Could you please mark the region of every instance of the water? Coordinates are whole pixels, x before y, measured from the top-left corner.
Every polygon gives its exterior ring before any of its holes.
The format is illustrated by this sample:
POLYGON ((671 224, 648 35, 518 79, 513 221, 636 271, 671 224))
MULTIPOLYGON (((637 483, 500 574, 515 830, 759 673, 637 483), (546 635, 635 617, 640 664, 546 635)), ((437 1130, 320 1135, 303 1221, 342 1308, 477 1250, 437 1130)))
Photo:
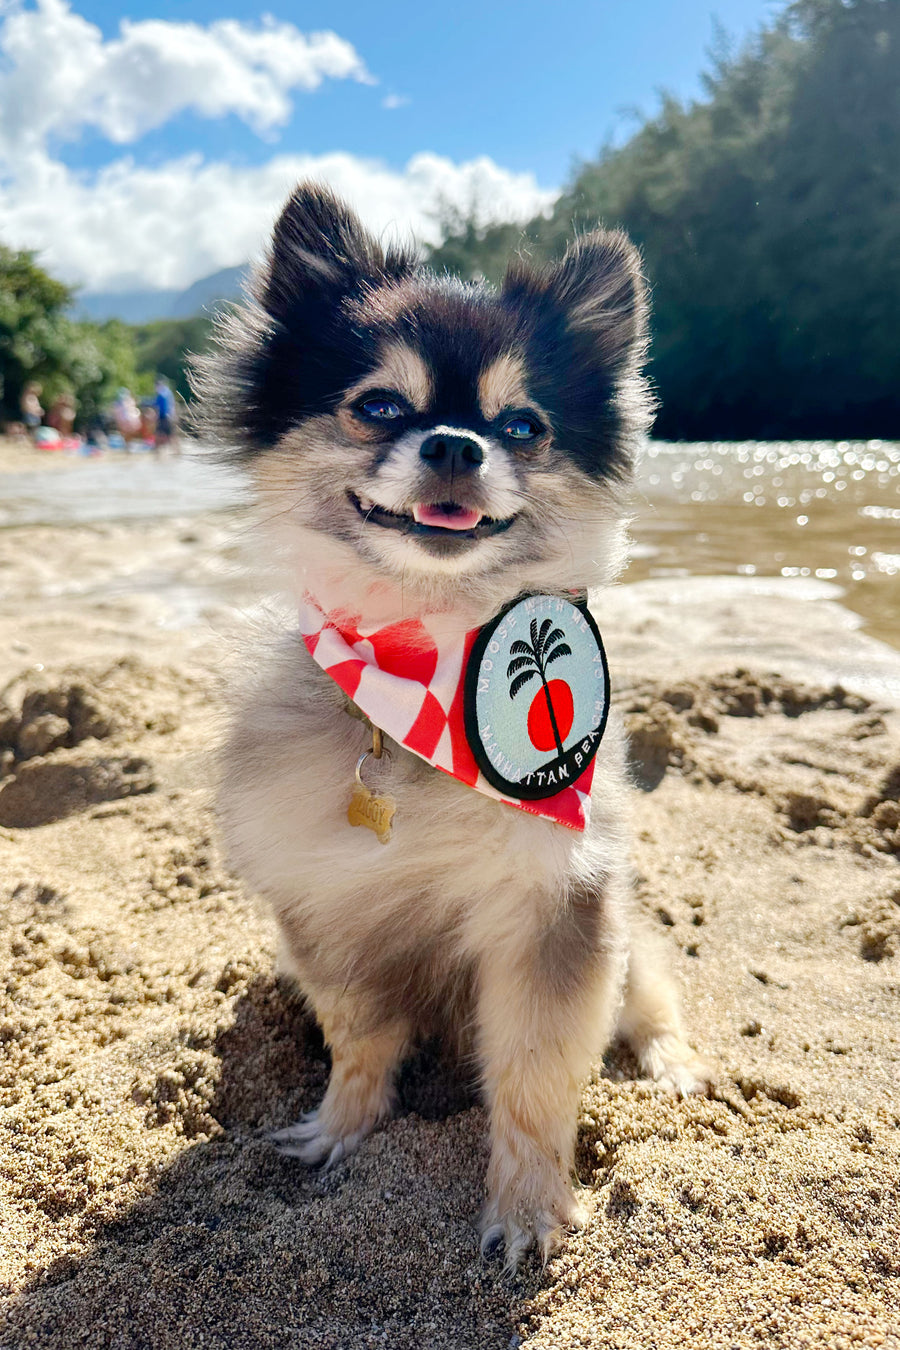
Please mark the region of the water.
POLYGON ((666 444, 651 442, 640 475, 640 496, 633 531, 635 553, 626 578, 732 575, 817 577, 841 586, 847 606, 860 614, 869 633, 900 648, 900 444, 877 441, 666 444))
MULTIPOLYGON (((639 474, 632 560, 626 579, 712 575, 819 577, 841 586, 846 604, 860 615, 868 632, 900 648, 900 444, 871 441, 673 444, 650 442, 639 474)), ((75 460, 53 472, 0 474, 0 527, 75 524, 187 516, 235 508, 246 502, 246 486, 240 474, 189 456, 161 462, 148 456, 111 456, 95 461, 75 460)))
POLYGON ((73 458, 51 470, 0 474, 0 528, 27 525, 65 525, 184 516, 229 508, 246 502, 247 484, 239 473, 203 459, 199 454, 161 460, 144 453, 140 455, 112 455, 90 459, 73 458))

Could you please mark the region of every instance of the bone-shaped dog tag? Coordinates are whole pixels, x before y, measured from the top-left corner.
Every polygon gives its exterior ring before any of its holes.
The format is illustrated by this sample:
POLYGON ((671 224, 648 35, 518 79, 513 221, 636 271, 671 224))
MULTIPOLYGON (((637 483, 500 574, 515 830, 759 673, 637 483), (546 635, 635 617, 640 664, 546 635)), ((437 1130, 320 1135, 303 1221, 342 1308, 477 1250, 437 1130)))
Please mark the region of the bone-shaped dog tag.
MULTIPOLYGON (((391 838, 393 818, 396 810, 396 800, 388 794, 376 794, 366 787, 361 776, 362 767, 370 756, 380 760, 383 753, 383 735, 379 728, 373 728, 373 749, 361 755, 357 763, 355 775, 356 781, 347 814, 350 826, 362 826, 374 832, 380 843, 387 844, 391 838)), ((389 758, 391 751, 386 751, 389 758)))
POLYGON ((380 843, 387 844, 391 840, 392 822, 396 809, 396 802, 391 796, 374 794, 363 784, 357 781, 348 808, 348 820, 351 826, 363 826, 375 833, 380 843))

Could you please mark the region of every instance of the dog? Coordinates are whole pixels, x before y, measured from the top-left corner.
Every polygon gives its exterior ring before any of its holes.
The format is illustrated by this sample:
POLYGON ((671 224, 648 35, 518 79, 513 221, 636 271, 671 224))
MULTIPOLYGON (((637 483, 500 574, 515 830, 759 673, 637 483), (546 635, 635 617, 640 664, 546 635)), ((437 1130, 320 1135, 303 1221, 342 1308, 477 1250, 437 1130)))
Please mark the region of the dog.
POLYGON ((614 1034, 626 1039, 645 1074, 678 1094, 703 1090, 708 1070, 685 1040, 675 992, 633 907, 628 856, 628 788, 622 728, 608 709, 602 641, 584 595, 615 580, 624 562, 628 484, 653 409, 641 368, 646 349, 647 301, 638 252, 621 232, 586 233, 553 265, 512 260, 500 289, 434 274, 401 247, 383 248, 329 190, 307 183, 287 200, 246 304, 221 323, 217 348, 198 378, 208 429, 252 474, 268 552, 300 614, 299 630, 282 634, 238 696, 223 759, 219 812, 231 861, 275 911, 282 959, 318 1020, 332 1057, 331 1078, 319 1109, 273 1136, 279 1149, 310 1164, 335 1165, 392 1113, 395 1071, 420 1038, 441 1032, 475 1057, 490 1122, 490 1156, 480 1231, 483 1251, 503 1245, 510 1269, 535 1242, 544 1258, 584 1214, 571 1184, 580 1085, 614 1034))

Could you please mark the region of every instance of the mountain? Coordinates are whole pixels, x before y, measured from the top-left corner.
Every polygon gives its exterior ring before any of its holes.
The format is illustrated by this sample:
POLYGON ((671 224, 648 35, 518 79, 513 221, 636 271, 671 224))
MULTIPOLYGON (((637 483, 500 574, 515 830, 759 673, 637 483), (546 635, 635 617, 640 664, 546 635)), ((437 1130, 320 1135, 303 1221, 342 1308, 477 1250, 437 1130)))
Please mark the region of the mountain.
POLYGON ((182 293, 175 290, 142 290, 129 292, 87 292, 77 295, 74 306, 74 316, 78 319, 86 319, 99 322, 115 318, 130 324, 137 324, 168 316, 171 306, 182 293))
POLYGON ((212 311, 220 303, 238 298, 247 265, 222 269, 197 281, 184 290, 164 289, 123 292, 84 292, 75 299, 75 317, 100 322, 113 318, 132 324, 140 324, 159 319, 191 317, 204 311, 212 311))
POLYGON ((205 310, 212 310, 223 302, 239 298, 243 279, 247 271, 247 265, 222 269, 196 282, 176 296, 167 314, 160 317, 184 318, 193 316, 205 310))

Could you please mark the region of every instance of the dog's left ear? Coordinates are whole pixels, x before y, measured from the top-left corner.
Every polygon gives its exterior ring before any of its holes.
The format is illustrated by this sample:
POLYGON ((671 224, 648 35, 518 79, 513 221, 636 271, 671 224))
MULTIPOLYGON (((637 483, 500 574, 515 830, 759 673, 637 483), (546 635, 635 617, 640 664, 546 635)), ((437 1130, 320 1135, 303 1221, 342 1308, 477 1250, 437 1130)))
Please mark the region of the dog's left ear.
POLYGON ((648 304, 639 251, 623 232, 597 230, 577 238, 560 261, 535 270, 519 258, 510 265, 503 283, 503 293, 514 301, 519 298, 552 311, 564 320, 567 331, 588 340, 598 361, 613 372, 640 360, 646 348, 648 304))

